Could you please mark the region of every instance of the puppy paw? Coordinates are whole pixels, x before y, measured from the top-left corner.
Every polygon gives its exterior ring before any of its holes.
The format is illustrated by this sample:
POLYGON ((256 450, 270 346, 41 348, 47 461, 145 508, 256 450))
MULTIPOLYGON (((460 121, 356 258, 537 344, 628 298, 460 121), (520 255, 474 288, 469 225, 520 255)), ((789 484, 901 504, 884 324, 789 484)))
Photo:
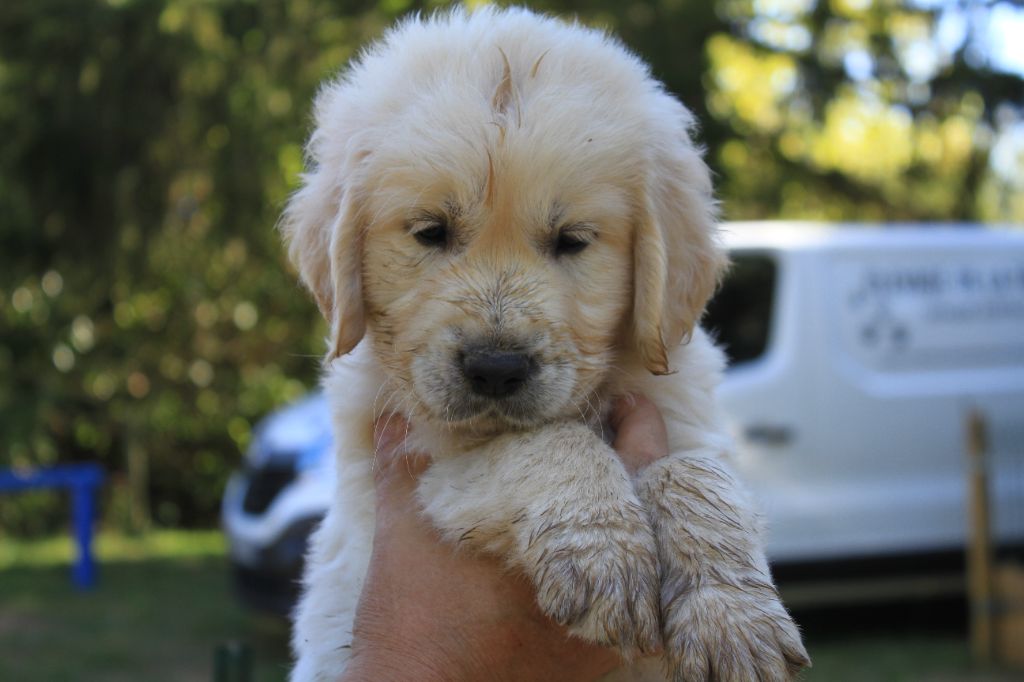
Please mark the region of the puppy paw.
POLYGON ((661 646, 659 610, 659 571, 655 542, 644 512, 633 504, 606 517, 610 521, 594 522, 584 526, 577 524, 542 529, 538 543, 544 544, 539 553, 534 578, 541 610, 557 622, 568 627, 571 633, 587 641, 618 648, 625 657, 654 652, 661 646))
POLYGON ((675 682, 786 682, 795 678, 799 671, 811 664, 796 625, 786 611, 772 586, 757 579, 738 585, 723 584, 705 585, 663 596, 664 637, 665 659, 669 669, 669 678, 675 682))

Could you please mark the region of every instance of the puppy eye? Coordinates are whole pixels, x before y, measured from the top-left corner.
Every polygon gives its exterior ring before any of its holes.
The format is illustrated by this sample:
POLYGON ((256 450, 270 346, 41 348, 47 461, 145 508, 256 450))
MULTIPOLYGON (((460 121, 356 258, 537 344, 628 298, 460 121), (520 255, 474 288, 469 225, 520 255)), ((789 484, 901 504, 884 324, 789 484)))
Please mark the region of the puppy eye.
POLYGON ((570 232, 563 232, 558 237, 555 246, 555 256, 562 256, 573 255, 580 252, 588 246, 590 242, 586 239, 578 234, 570 232))
POLYGON ((419 242, 425 246, 434 247, 443 247, 447 245, 448 239, 448 229, 446 224, 442 222, 435 222, 429 224, 422 228, 415 231, 413 235, 419 242))

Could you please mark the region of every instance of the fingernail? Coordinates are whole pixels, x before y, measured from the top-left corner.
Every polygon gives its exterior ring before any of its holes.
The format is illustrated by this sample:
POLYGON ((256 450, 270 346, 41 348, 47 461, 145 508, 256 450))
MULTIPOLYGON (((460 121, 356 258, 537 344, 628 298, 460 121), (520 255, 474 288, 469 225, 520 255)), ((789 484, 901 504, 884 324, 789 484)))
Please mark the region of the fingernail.
POLYGON ((631 392, 623 395, 617 399, 609 416, 609 423, 613 428, 618 429, 619 425, 628 412, 637 405, 637 395, 631 392))

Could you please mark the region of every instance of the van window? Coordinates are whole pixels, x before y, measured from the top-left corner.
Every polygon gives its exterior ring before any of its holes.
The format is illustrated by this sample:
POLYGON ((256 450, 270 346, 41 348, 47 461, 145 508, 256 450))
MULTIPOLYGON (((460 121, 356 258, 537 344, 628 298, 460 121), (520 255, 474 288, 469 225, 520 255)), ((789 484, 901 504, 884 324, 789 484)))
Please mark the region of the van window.
POLYGON ((767 349, 773 310, 777 277, 776 263, 769 255, 738 252, 732 252, 732 265, 722 285, 710 302, 703 319, 703 325, 724 349, 729 360, 730 367, 759 358, 767 349))

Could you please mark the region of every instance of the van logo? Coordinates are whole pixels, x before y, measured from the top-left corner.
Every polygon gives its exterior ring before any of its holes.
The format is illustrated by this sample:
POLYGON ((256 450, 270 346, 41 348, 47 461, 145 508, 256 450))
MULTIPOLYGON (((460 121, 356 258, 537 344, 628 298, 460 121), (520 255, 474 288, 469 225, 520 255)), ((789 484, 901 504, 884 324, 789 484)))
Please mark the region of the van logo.
POLYGON ((922 369, 927 366, 973 366, 1003 363, 1011 358, 1024 358, 1024 263, 1018 258, 979 253, 962 255, 956 260, 938 255, 915 255, 906 259, 913 263, 887 261, 868 263, 844 260, 834 269, 838 298, 845 303, 837 312, 840 318, 838 328, 846 347, 857 359, 881 369, 922 369))

